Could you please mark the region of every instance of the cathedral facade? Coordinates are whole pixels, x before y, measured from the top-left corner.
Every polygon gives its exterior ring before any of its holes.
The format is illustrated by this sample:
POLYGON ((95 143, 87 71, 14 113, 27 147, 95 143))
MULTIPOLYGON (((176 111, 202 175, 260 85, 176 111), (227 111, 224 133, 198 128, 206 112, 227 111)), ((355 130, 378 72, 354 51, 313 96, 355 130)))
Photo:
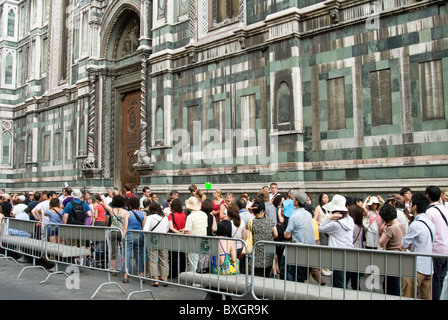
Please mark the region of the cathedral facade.
POLYGON ((448 187, 448 1, 442 0, 127 0, 0 0, 0 111, 1 137, 0 188, 10 191, 41 190, 59 190, 66 185, 100 191, 130 183, 134 189, 147 185, 161 193, 176 189, 186 193, 189 184, 203 185, 208 181, 216 188, 236 192, 255 192, 271 182, 277 182, 280 189, 299 188, 309 192, 378 193, 396 192, 405 186, 420 190, 430 183, 448 187))

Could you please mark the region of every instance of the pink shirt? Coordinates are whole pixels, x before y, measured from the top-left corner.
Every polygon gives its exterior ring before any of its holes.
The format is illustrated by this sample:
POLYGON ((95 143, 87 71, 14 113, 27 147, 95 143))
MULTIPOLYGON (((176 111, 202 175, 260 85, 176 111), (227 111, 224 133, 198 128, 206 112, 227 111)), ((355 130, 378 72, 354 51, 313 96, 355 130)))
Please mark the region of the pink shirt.
MULTIPOLYGON (((440 212, 434 207, 430 207, 426 212, 427 217, 433 222, 436 228, 435 238, 433 245, 433 254, 448 254, 448 226, 442 217, 440 212)), ((446 209, 437 202, 435 202, 430 205, 432 206, 436 205, 440 209, 448 222, 448 213, 446 209)))

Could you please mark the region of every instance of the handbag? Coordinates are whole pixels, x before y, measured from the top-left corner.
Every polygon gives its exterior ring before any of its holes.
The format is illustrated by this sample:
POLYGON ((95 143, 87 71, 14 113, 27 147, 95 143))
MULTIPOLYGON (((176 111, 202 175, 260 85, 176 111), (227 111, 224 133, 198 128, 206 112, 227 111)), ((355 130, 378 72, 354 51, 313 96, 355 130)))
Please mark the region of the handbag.
POLYGON ((246 250, 246 246, 243 247, 242 253, 246 254, 251 254, 253 250, 253 239, 252 224, 253 220, 249 220, 248 224, 248 228, 249 234, 246 240, 247 249, 247 253, 246 250))
POLYGON ((199 273, 209 273, 210 267, 210 256, 206 255, 204 255, 199 259, 196 272, 199 273))

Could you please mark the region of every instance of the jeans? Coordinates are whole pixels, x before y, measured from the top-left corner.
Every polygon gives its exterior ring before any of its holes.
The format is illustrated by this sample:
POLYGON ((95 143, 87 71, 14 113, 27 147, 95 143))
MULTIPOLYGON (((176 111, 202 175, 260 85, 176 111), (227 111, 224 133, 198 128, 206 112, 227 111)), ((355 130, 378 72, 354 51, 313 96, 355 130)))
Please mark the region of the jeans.
POLYGON ((440 300, 440 297, 443 285, 444 279, 446 275, 447 271, 447 263, 448 259, 446 258, 440 258, 436 257, 438 258, 433 258, 434 274, 433 273, 432 288, 432 300, 440 300))
POLYGON ((333 287, 340 288, 347 288, 352 275, 352 272, 347 271, 333 270, 333 282, 332 280, 333 287), (345 277, 345 284, 344 281, 344 275, 345 277))
POLYGON ((132 233, 128 233, 125 240, 126 244, 126 272, 132 275, 138 275, 144 272, 144 242, 142 234, 133 235, 132 233), (135 268, 136 268, 135 272, 132 272, 133 268, 131 268, 131 257, 132 253, 134 255, 135 263, 135 268))
POLYGON ((401 295, 400 278, 395 276, 386 276, 384 281, 383 284, 383 292, 390 295, 394 295, 399 296, 401 295))

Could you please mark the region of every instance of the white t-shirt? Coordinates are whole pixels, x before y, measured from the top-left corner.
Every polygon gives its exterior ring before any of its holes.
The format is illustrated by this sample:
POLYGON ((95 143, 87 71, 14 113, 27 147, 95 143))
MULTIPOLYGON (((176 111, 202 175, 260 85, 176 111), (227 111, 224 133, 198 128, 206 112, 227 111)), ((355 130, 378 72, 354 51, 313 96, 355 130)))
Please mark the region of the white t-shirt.
MULTIPOLYGON (((241 219, 241 222, 239 227, 238 228, 235 226, 233 221, 231 221, 232 229, 232 237, 236 239, 243 239, 243 231, 245 228, 245 223, 243 219, 241 219)), ((242 248, 242 243, 241 241, 237 241, 236 244, 236 248, 238 249, 242 248)))
POLYGON ((16 205, 12 208, 12 215, 17 218, 17 216, 23 212, 28 206, 25 204, 21 203, 16 205))
POLYGON ((202 211, 193 211, 187 216, 186 223, 184 230, 185 230, 189 231, 192 235, 203 236, 207 236, 207 232, 208 220, 207 214, 202 211))
POLYGON ((30 218, 28 214, 25 212, 23 211, 19 213, 15 216, 17 220, 30 220, 30 218))
POLYGON ((169 228, 169 224, 168 219, 166 216, 162 217, 160 215, 156 214, 146 215, 146 220, 145 225, 143 229, 143 231, 149 231, 161 233, 165 233, 168 232, 169 228))
POLYGON ((48 208, 49 210, 49 206, 50 200, 45 200, 36 205, 36 207, 32 210, 38 210, 40 214, 42 219, 42 223, 46 224, 50 223, 49 217, 44 215, 43 213, 45 213, 48 208))

